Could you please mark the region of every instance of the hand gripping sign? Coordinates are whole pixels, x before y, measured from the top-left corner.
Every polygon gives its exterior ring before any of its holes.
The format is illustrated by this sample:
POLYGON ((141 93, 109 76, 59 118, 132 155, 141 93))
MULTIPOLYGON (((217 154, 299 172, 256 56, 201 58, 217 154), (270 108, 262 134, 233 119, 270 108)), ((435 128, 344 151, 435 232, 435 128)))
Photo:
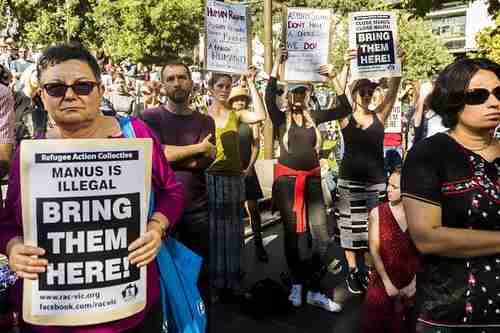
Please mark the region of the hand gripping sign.
POLYGON ((23 226, 25 243, 45 249, 48 262, 47 270, 35 281, 25 280, 23 298, 23 319, 35 325, 74 326, 96 324, 126 318, 144 309, 146 301, 146 266, 140 269, 128 262, 128 245, 146 231, 147 212, 151 182, 151 165, 152 143, 150 139, 87 139, 83 140, 24 140, 21 146, 21 181, 23 226))

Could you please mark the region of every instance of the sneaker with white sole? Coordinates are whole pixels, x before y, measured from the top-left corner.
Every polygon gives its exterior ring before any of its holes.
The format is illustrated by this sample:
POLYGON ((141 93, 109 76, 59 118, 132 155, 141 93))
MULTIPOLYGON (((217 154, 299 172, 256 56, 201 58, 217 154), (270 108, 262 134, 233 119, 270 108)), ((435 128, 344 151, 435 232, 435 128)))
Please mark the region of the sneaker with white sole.
POLYGON ((294 307, 300 307, 302 304, 302 285, 294 284, 292 286, 291 292, 288 298, 292 303, 294 307))
POLYGON ((325 295, 319 292, 308 292, 307 295, 307 303, 314 306, 320 307, 330 312, 339 312, 342 310, 342 306, 329 298, 325 295))

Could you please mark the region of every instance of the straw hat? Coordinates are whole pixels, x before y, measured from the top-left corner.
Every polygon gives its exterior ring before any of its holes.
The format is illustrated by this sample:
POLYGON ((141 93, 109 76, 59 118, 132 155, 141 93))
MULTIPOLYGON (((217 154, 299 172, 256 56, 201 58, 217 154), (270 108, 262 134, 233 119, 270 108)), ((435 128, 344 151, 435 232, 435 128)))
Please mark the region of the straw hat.
POLYGON ((248 89, 240 87, 233 87, 230 94, 228 101, 231 105, 233 99, 239 97, 243 96, 247 98, 248 101, 250 98, 248 89))

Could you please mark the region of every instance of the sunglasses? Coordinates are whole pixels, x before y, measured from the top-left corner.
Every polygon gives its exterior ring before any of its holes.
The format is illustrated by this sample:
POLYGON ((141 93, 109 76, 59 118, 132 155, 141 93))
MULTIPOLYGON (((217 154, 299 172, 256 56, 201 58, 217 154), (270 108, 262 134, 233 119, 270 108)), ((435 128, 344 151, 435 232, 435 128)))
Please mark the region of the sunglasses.
POLYGON ((487 101, 491 94, 493 94, 496 98, 496 99, 500 101, 500 86, 495 87, 491 92, 488 89, 484 88, 480 88, 469 90, 466 91, 464 95, 464 103, 468 105, 477 105, 482 104, 487 101))
POLYGON ((88 81, 84 81, 82 82, 78 82, 71 85, 67 85, 62 83, 51 83, 43 85, 43 89, 47 92, 48 95, 52 97, 56 97, 60 98, 65 96, 68 89, 71 88, 76 95, 82 96, 86 96, 90 95, 94 88, 99 83, 88 81))

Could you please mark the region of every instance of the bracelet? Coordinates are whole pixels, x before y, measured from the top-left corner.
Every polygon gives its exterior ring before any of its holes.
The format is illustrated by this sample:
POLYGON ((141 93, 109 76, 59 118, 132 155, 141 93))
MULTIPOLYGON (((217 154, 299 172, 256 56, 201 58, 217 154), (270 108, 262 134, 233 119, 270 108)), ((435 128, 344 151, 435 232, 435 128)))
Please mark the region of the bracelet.
POLYGON ((152 218, 148 221, 150 222, 153 222, 159 225, 161 230, 161 236, 163 239, 166 235, 167 227, 162 223, 158 220, 154 218, 152 218))

